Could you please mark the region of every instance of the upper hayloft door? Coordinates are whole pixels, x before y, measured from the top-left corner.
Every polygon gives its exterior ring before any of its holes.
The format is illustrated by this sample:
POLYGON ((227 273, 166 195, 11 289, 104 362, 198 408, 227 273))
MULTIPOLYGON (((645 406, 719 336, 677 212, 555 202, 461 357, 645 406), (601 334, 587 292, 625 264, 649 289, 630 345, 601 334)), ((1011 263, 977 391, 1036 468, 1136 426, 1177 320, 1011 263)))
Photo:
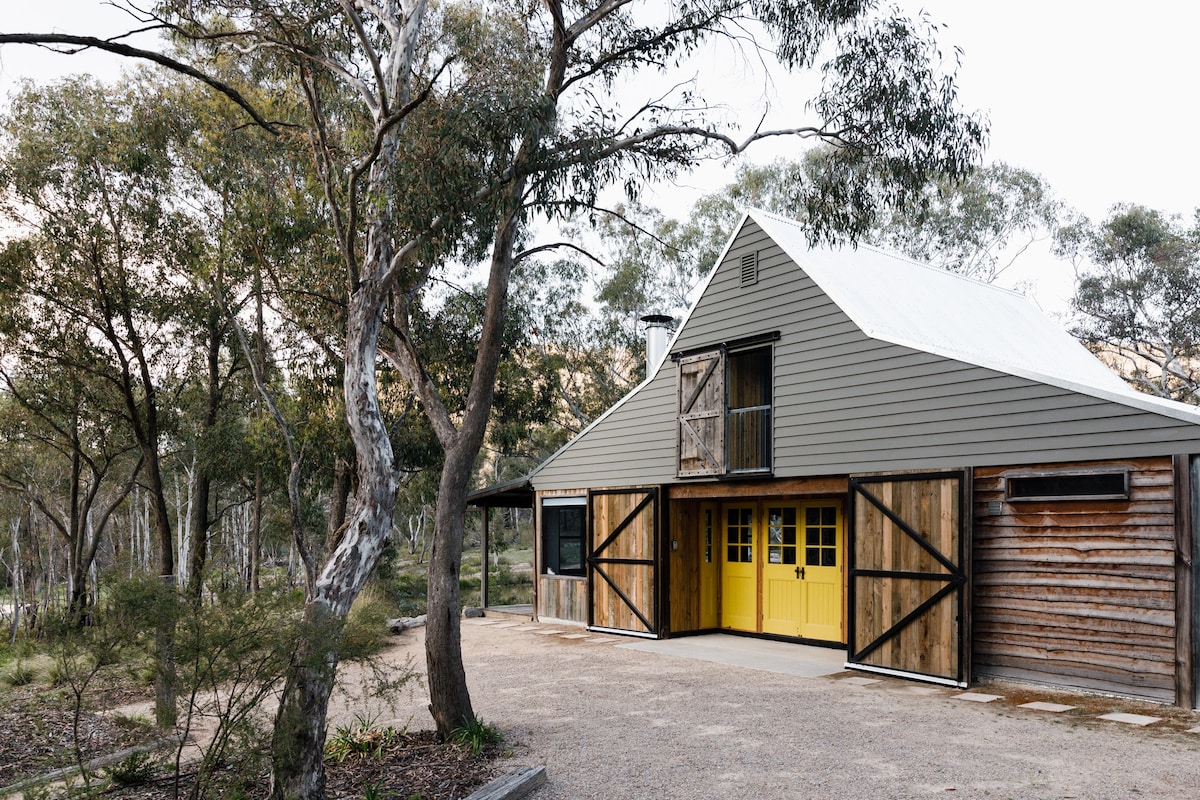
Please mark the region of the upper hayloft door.
POLYGON ((657 514, 658 489, 654 488, 599 490, 588 493, 588 521, 593 548, 588 560, 591 593, 589 619, 590 627, 655 636, 659 633, 657 514))
POLYGON ((680 358, 678 372, 678 400, 677 431, 678 475, 682 477, 725 474, 726 470, 725 451, 725 351, 719 349, 680 358))
POLYGON ((963 687, 969 679, 969 658, 967 566, 969 562, 969 510, 966 474, 958 471, 932 474, 907 474, 850 478, 848 664, 866 670, 895 674, 963 687))

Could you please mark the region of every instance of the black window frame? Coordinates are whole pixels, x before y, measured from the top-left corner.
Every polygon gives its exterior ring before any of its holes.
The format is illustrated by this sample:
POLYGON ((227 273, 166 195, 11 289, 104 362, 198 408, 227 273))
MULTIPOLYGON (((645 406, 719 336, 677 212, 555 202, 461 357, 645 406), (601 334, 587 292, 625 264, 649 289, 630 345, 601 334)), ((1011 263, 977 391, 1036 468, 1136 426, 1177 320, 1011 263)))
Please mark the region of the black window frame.
POLYGON ((1130 471, 1126 469, 1066 469, 1058 470, 1018 472, 1005 475, 1005 499, 1010 502, 1051 502, 1128 500, 1130 496, 1130 471))
POLYGON ((587 568, 587 506, 585 497, 544 498, 541 505, 542 543, 539 574, 552 577, 585 577, 587 568), (579 555, 578 564, 562 568, 563 542, 577 542, 579 555), (574 518, 579 526, 567 536, 562 535, 563 521, 567 518, 574 518))

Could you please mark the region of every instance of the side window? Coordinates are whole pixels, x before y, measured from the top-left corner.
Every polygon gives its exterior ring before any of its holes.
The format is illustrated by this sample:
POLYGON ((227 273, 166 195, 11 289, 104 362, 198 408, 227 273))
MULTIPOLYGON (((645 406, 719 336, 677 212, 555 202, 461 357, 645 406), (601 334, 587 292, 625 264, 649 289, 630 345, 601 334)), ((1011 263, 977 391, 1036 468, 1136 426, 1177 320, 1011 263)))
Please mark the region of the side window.
POLYGON ((585 498, 551 498, 542 502, 542 538, 543 546, 542 573, 550 575, 585 576, 585 539, 586 535, 585 498))

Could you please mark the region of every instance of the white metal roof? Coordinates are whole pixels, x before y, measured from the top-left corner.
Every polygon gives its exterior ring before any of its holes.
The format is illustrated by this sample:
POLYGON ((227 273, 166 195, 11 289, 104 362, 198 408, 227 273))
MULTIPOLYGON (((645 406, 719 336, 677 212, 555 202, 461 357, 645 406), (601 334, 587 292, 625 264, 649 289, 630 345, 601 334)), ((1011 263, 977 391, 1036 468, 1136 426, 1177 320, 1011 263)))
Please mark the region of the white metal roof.
POLYGON ((1200 408, 1138 393, 1026 298, 1019 294, 869 247, 811 247, 803 227, 795 221, 759 210, 751 210, 747 213, 865 334, 876 339, 988 368, 1200 425, 1200 408))

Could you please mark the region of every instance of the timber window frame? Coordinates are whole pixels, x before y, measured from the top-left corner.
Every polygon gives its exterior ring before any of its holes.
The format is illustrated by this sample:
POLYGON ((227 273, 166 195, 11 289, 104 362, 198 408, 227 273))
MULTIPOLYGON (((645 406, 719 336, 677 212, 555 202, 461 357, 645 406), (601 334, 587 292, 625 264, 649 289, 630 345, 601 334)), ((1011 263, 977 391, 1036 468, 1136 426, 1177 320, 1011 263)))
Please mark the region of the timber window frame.
POLYGON ((771 474, 773 458, 774 376, 774 342, 780 338, 777 331, 719 345, 672 354, 677 367, 676 461, 678 478, 771 474))
POLYGON ((587 534, 587 501, 585 496, 571 497, 553 497, 543 499, 541 505, 541 526, 542 554, 540 574, 553 577, 585 577, 588 557, 587 534))
POLYGON ((771 472, 773 431, 773 347, 769 344, 733 350, 727 354, 726 401, 726 428, 727 472, 731 474, 766 473, 771 472))
POLYGON ((1017 472, 1008 474, 1004 479, 1006 501, 1015 502, 1053 502, 1095 500, 1128 500, 1130 495, 1130 471, 1126 469, 1072 469, 1017 472))

